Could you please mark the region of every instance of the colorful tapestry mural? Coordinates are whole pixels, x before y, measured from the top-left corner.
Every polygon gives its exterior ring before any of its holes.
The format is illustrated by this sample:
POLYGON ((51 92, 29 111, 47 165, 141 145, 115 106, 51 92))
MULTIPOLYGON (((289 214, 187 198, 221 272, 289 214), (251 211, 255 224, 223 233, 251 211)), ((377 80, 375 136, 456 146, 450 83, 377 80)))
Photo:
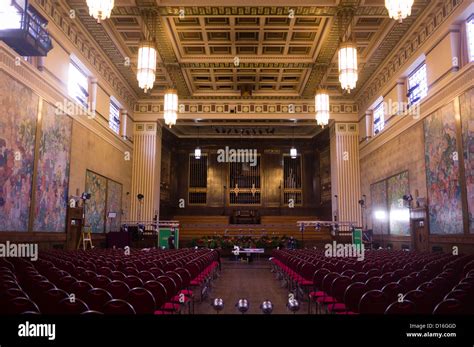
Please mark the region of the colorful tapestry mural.
POLYGON ((31 201, 32 182, 34 165, 34 154, 38 106, 39 99, 31 90, 10 77, 5 72, 0 72, 0 107, 2 114, 0 118, 0 231, 28 231, 29 212, 31 201))
POLYGON ((368 218, 372 218, 372 227, 374 234, 388 234, 388 223, 387 200, 387 194, 386 181, 384 180, 379 182, 372 184, 370 189, 371 193, 371 208, 370 213, 368 218))
POLYGON ((86 175, 86 182, 85 191, 91 194, 91 198, 86 201, 85 216, 86 219, 85 224, 91 226, 92 232, 99 233, 104 232, 105 224, 106 202, 107 180, 106 178, 87 170, 86 175))
POLYGON ((469 232, 474 234, 474 88, 472 88, 460 96, 460 108, 462 127, 462 134, 464 153, 464 160, 466 183, 468 205, 469 219, 469 232))
POLYGON ((121 220, 122 204, 122 186, 121 184, 111 180, 107 180, 107 216, 106 231, 120 231, 121 220), (110 218, 110 213, 115 214, 115 218, 110 218))
POLYGON ((36 189, 34 222, 33 231, 39 231, 64 232, 65 228, 68 196, 69 176, 70 144, 72 126, 72 119, 66 115, 56 114, 55 107, 45 102, 43 103, 42 118, 42 134, 39 149, 36 189))
POLYGON ((403 196, 409 194, 409 183, 408 170, 387 179, 387 191, 389 215, 390 233, 392 235, 410 235, 410 216, 409 209, 406 205, 403 196))
POLYGON ((457 153, 456 130, 454 112, 454 104, 452 102, 435 112, 424 120, 425 154, 427 185, 429 208, 430 234, 458 234, 463 233, 461 196, 461 191, 459 175, 459 162, 456 157, 457 153))

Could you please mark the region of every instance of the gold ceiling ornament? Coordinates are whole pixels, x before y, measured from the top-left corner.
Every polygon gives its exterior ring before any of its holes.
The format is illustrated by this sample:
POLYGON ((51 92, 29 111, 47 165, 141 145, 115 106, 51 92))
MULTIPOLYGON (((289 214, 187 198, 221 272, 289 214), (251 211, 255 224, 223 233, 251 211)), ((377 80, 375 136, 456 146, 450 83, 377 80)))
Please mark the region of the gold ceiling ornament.
MULTIPOLYGON (((351 24, 349 30, 350 30, 347 40, 345 35, 341 35, 341 43, 338 52, 338 62, 339 80, 341 84, 342 89, 350 93, 351 89, 355 89, 358 78, 358 70, 357 51, 357 47, 355 41, 352 36, 352 31, 353 27, 352 23, 351 24)), ((353 17, 353 13, 351 10, 351 14, 350 23, 353 17)), ((341 21, 341 29, 345 22, 346 21, 341 21)))
POLYGON ((164 97, 164 116, 165 124, 169 126, 170 128, 174 125, 176 124, 178 111, 178 95, 176 89, 168 89, 165 94, 164 97))
POLYGON ((385 0, 385 6, 388 11, 389 15, 389 17, 394 19, 400 22, 400 23, 406 18, 411 15, 411 9, 413 5, 414 1, 415 0, 385 0))
POLYGON ((89 15, 96 19, 98 23, 103 20, 110 18, 112 10, 114 6, 114 0, 87 0, 87 4, 89 9, 89 15))
POLYGON ((330 115, 329 96, 327 90, 321 88, 316 91, 315 98, 315 110, 316 112, 315 117, 318 125, 323 127, 329 124, 329 119, 330 115))

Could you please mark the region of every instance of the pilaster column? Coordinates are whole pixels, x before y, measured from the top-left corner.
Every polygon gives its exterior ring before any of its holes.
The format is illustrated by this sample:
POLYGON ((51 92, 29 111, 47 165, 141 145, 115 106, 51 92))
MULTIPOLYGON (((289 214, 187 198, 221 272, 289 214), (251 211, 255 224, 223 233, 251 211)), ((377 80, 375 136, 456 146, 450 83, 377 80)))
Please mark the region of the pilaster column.
POLYGON ((351 222, 357 222, 358 227, 362 225, 361 214, 361 208, 358 202, 361 197, 360 188, 359 146, 359 131, 357 123, 335 123, 330 130, 331 181, 332 199, 332 207, 333 215, 338 221, 351 222))
POLYGON ((159 215, 161 160, 162 133, 161 128, 157 123, 151 122, 135 123, 134 126, 132 180, 131 195, 131 205, 130 220, 152 221, 155 215, 159 215), (137 197, 140 193, 145 197, 140 201, 137 197))

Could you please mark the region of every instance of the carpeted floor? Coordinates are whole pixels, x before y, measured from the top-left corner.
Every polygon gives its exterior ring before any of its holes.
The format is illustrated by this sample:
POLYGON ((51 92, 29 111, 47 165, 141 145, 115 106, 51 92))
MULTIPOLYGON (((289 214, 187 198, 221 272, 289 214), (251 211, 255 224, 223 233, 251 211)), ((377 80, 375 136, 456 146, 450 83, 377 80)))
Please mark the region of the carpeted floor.
MULTIPOLYGON (((275 279, 275 275, 270 270, 271 268, 269 260, 261 260, 250 263, 244 263, 228 260, 222 260, 222 270, 218 279, 214 280, 212 289, 207 299, 201 303, 196 303, 195 310, 195 314, 215 314, 215 311, 211 305, 213 298, 222 298, 224 302, 224 309, 219 314, 240 314, 237 310, 235 306, 239 298, 246 298, 250 303, 250 307, 247 314, 261 314, 260 305, 266 299, 270 300, 273 304, 274 309, 272 314, 294 314, 286 308, 289 293, 287 289, 280 286, 281 282, 275 279)), ((300 311, 296 314, 303 314, 307 313, 307 302, 300 302, 300 311)))

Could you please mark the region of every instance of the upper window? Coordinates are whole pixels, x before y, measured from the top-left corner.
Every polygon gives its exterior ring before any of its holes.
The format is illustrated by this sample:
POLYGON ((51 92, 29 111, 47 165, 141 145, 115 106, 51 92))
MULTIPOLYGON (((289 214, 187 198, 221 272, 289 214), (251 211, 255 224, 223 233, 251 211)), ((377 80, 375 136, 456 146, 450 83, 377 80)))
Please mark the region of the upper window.
POLYGON ((87 108, 88 104, 88 95, 89 97, 88 88, 88 76, 74 63, 70 61, 69 68, 69 72, 68 89, 69 95, 81 104, 87 108))
POLYGON ((383 130, 385 124, 384 117, 384 107, 383 103, 380 103, 379 105, 375 107, 373 111, 374 125, 374 134, 377 134, 383 130))
POLYGON ((474 15, 466 22, 467 42, 468 48, 469 62, 470 62, 474 61, 474 15))
POLYGON ((427 86, 427 79, 426 64, 424 63, 418 67, 408 78, 408 97, 410 105, 415 104, 425 97, 427 94, 428 87, 427 86))
POLYGON ((119 133, 120 125, 120 108, 117 102, 112 98, 110 98, 110 107, 109 122, 109 126, 114 132, 118 134, 119 133))

